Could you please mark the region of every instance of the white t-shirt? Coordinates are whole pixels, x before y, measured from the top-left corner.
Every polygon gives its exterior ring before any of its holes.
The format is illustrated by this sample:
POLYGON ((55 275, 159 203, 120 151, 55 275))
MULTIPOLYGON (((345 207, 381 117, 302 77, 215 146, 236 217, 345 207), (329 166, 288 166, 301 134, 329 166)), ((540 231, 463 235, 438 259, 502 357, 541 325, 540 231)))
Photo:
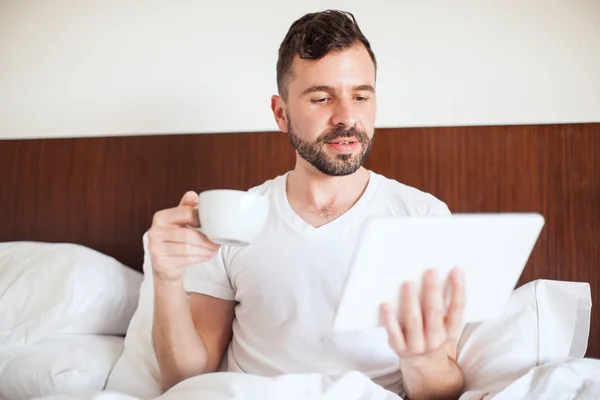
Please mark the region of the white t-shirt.
POLYGON ((333 319, 361 226, 366 219, 375 216, 403 216, 446 215, 450 213, 446 205, 431 195, 370 171, 369 182, 363 194, 351 209, 331 222, 316 228, 308 224, 295 213, 288 202, 286 192, 286 173, 249 190, 269 199, 271 205, 268 221, 263 231, 252 244, 245 247, 222 247, 218 255, 210 261, 189 267, 185 276, 185 290, 237 301, 232 340, 228 350, 227 362, 228 370, 270 376, 287 373, 320 373, 333 377, 357 369, 387 389, 397 392, 401 384, 398 358, 389 346, 384 328, 358 333, 336 333, 332 331, 333 319))

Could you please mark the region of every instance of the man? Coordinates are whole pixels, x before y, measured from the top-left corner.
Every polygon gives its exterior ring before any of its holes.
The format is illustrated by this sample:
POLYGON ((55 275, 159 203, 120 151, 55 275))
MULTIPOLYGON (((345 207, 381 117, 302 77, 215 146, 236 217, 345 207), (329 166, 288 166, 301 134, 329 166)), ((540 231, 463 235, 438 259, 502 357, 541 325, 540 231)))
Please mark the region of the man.
POLYGON ((264 375, 291 373, 321 373, 332 376, 355 370, 361 371, 383 386, 412 399, 458 398, 463 388, 463 375, 455 360, 464 304, 463 279, 458 270, 452 273, 450 307, 445 314, 442 286, 433 271, 426 273, 422 298, 417 298, 414 284, 406 283, 401 287, 402 307, 398 316, 392 315, 387 305, 382 305, 381 313, 387 327, 367 332, 339 333, 332 331, 332 322, 361 224, 369 217, 381 215, 446 215, 450 212, 444 203, 430 195, 365 169, 362 165, 373 143, 376 108, 376 60, 369 44, 351 14, 336 11, 307 14, 294 23, 281 44, 277 66, 278 96, 273 96, 271 104, 275 119, 281 131, 287 134, 297 153, 295 169, 249 190, 268 198, 271 204, 269 222, 255 242, 245 247, 218 246, 189 226, 201 226, 194 208, 199 197, 193 192, 186 193, 178 207, 158 212, 148 233, 150 253, 154 272, 155 302, 153 337, 164 390, 191 376, 218 370, 225 354, 229 370, 264 375))

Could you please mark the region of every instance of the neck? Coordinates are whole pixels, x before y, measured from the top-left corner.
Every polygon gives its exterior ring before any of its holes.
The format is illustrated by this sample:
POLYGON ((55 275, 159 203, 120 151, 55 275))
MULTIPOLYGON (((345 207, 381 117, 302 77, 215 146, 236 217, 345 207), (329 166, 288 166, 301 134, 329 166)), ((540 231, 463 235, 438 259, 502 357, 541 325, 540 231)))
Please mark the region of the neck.
POLYGON ((369 181, 369 172, 364 167, 360 167, 357 171, 349 175, 343 176, 330 176, 322 173, 309 165, 302 165, 302 163, 297 163, 295 168, 288 176, 286 191, 289 199, 295 202, 303 204, 309 208, 321 209, 338 205, 350 205, 355 203, 364 191, 369 181))

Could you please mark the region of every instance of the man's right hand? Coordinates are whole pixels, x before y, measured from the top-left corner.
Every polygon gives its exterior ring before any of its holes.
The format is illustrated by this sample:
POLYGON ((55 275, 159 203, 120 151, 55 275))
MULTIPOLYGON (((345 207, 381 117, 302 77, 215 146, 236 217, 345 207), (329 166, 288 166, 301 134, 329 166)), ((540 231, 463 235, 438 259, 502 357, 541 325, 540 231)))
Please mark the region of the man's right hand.
POLYGON ((191 191, 185 194, 178 207, 158 211, 154 216, 152 225, 148 232, 148 242, 153 271, 155 278, 171 281, 176 281, 182 278, 185 267, 192 264, 206 261, 214 257, 218 252, 220 246, 212 242, 208 238, 192 227, 200 227, 200 223, 197 210, 195 208, 198 202, 198 195, 191 191))

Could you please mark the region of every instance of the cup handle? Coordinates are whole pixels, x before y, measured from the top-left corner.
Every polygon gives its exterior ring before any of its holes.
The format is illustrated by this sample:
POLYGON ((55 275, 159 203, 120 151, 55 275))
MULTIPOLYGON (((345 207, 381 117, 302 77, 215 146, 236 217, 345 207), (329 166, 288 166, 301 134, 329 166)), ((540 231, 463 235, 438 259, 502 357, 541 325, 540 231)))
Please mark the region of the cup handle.
MULTIPOLYGON (((206 233, 203 231, 202 227, 195 227, 188 224, 187 223, 186 227, 192 229, 196 230, 197 231, 206 236, 206 233)), ((194 208, 196 211, 197 212, 199 211, 198 206, 197 204, 194 208)))

